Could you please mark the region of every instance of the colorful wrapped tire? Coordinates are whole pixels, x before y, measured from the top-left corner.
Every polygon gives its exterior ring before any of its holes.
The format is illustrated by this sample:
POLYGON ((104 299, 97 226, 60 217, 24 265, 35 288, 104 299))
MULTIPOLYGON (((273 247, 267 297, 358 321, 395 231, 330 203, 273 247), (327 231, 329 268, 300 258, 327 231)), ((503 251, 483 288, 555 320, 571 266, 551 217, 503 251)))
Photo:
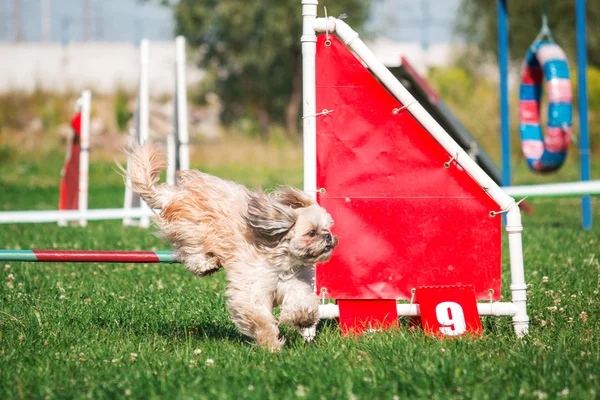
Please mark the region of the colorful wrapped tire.
POLYGON ((551 172, 560 168, 566 159, 568 148, 571 140, 572 126, 572 92, 568 65, 565 53, 556 43, 548 41, 542 41, 533 44, 528 51, 522 67, 520 91, 520 125, 521 147, 530 168, 535 172, 551 172), (542 84, 545 79, 548 102, 548 124, 545 136, 543 135, 540 120, 540 114, 542 91, 542 84))

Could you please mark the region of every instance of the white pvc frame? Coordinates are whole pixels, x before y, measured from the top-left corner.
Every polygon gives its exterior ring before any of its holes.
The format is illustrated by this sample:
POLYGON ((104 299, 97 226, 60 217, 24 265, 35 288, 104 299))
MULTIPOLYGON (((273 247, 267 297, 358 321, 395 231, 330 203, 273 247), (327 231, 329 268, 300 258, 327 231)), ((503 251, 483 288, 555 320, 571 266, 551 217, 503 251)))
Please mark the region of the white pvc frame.
MULTIPOLYGON (((368 67, 373 75, 377 77, 394 97, 403 104, 410 113, 479 185, 497 204, 502 212, 507 214, 506 229, 508 233, 511 275, 511 288, 512 302, 506 303, 495 302, 488 305, 481 302, 478 306, 482 315, 511 315, 515 332, 519 338, 527 334, 529 321, 526 308, 526 285, 524 275, 521 232, 523 231, 519 207, 515 200, 507 194, 487 175, 416 100, 410 93, 374 55, 354 31, 343 21, 332 17, 326 18, 317 18, 318 0, 302 0, 303 30, 302 38, 303 66, 303 110, 304 160, 304 188, 308 193, 316 195, 316 42, 316 32, 324 32, 335 33, 342 42, 351 49, 368 67)), ((401 316, 418 315, 418 307, 414 305, 397 304, 398 312, 401 316)), ((323 305, 321 309, 321 317, 336 316, 335 305, 323 305)))
MULTIPOLYGON (((182 36, 178 36, 175 41, 175 86, 174 95, 173 130, 166 138, 167 150, 167 170, 166 179, 168 184, 176 184, 176 171, 189 169, 189 143, 188 120, 186 61, 186 39, 182 36)), ((149 86, 148 82, 149 54, 149 41, 145 39, 140 42, 140 77, 137 110, 136 115, 136 127, 130 131, 131 141, 143 144, 148 140, 149 132, 149 86)), ((140 208, 146 212, 137 213, 141 216, 139 226, 146 227, 150 226, 149 217, 153 215, 144 201, 140 198, 140 208)), ((136 195, 131 192, 127 184, 125 195, 125 209, 133 210, 134 199, 136 195)), ((132 218, 128 216, 123 220, 124 225, 136 225, 132 218)))
MULTIPOLYGON (((79 179, 78 208, 80 212, 85 213, 88 209, 89 156, 90 138, 90 128, 91 100, 92 96, 89 90, 82 91, 81 100, 81 122, 80 145, 79 179)), ((87 221, 84 217, 79 220, 79 226, 87 226, 87 221)))

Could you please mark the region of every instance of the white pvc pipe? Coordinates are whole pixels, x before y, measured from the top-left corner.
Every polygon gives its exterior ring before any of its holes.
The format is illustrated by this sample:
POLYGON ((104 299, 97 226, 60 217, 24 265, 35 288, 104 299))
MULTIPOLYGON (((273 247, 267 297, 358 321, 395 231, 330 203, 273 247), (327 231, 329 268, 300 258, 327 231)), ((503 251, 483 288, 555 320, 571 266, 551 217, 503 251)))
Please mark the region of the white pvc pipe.
POLYGON ((517 312, 513 317, 513 327, 518 337, 522 337, 528 333, 529 318, 527 314, 526 303, 526 292, 527 286, 525 282, 521 231, 523 231, 519 207, 515 206, 507 212, 506 229, 508 237, 511 277, 511 299, 517 308, 517 312))
MULTIPOLYGON (((82 92, 81 99, 82 99, 81 118, 80 149, 79 176, 78 210, 84 212, 88 209, 89 163, 90 131, 91 97, 91 92, 88 90, 82 92)), ((85 218, 79 220, 80 226, 86 226, 87 222, 85 218)))
POLYGON ((600 180, 596 180, 592 181, 585 181, 562 183, 531 185, 514 186, 502 188, 509 195, 517 197, 523 197, 527 196, 532 197, 543 196, 554 197, 588 195, 596 195, 600 194, 600 180))
POLYGON ((176 183, 177 156, 176 140, 173 132, 167 136, 167 163, 166 180, 167 184, 172 185, 176 183))
MULTIPOLYGON (((130 168, 132 160, 129 154, 127 156, 127 171, 128 173, 126 177, 125 193, 124 204, 124 209, 129 210, 133 209, 133 203, 134 195, 130 188, 131 182, 129 175, 130 168)), ((133 144, 138 141, 137 134, 137 128, 131 126, 129 131, 130 137, 130 144, 133 144)), ((127 215, 123 220, 123 226, 129 226, 134 225, 133 219, 127 215)), ((137 110, 134 117, 137 127, 137 121, 138 115, 137 110)))
MULTIPOLYGON (((94 220, 101 220, 120 219, 128 217, 132 218, 151 217, 155 214, 151 209, 132 208, 130 209, 96 209, 83 211, 75 210, 24 211, 12 211, 0 212, 0 224, 25 223, 38 223, 62 221, 73 221, 83 219, 87 221, 94 220)), ((155 211, 160 213, 160 210, 155 211)))
POLYGON ((318 0, 302 0, 303 30, 301 38, 302 45, 303 81, 303 155, 304 177, 304 190, 316 200, 316 183, 317 179, 316 162, 316 64, 316 43, 317 39, 313 25, 317 15, 318 0))
MULTIPOLYGON (((518 310, 516 305, 512 303, 500 302, 495 302, 491 303, 477 303, 478 312, 480 316, 513 316, 517 314, 518 310)), ((409 304, 404 303, 400 304, 396 304, 397 314, 400 316, 416 317, 421 315, 419 304, 409 304)), ((339 306, 335 304, 323 304, 319 306, 320 319, 334 319, 339 318, 339 306)))
MULTIPOLYGON (((138 134, 139 144, 142 145, 149 139, 149 84, 148 79, 149 57, 149 41, 146 39, 142 39, 140 45, 140 76, 138 102, 138 134)), ((140 218, 140 226, 145 228, 149 227, 150 222, 148 217, 144 216, 140 218)), ((143 199, 140 199, 141 209, 150 209, 143 199)))
POLYGON ((178 170, 186 170, 190 168, 189 163, 189 144, 188 121, 187 89, 186 68, 186 39, 182 36, 176 37, 176 80, 175 107, 176 129, 178 149, 178 170))

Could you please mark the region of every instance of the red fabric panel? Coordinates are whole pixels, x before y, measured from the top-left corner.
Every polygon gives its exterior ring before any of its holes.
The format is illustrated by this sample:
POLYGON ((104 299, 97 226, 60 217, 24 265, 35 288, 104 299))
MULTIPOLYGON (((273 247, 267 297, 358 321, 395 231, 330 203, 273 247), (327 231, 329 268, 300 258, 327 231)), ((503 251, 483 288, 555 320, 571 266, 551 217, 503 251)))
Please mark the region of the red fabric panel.
POLYGON ((374 330, 384 329, 398 325, 398 318, 395 300, 338 300, 338 304, 340 312, 340 326, 343 334, 353 333, 354 334, 360 334, 367 330, 373 329, 374 330))
POLYGON ((496 205, 466 172, 453 163, 449 169, 443 166, 451 157, 405 109, 394 115, 393 110, 402 106, 335 37, 330 36, 331 46, 324 46, 324 37, 320 36, 317 43, 317 113, 323 109, 334 110, 328 115, 317 116, 317 185, 327 192, 318 196, 319 202, 330 212, 335 222, 334 231, 339 237, 339 245, 329 263, 317 266, 317 291, 326 286, 328 297, 340 299, 410 299, 410 289, 420 286, 470 284, 474 286, 478 299, 489 299, 488 289, 493 289, 496 300, 500 295, 501 257, 501 217, 489 218, 489 212, 498 209, 496 205))

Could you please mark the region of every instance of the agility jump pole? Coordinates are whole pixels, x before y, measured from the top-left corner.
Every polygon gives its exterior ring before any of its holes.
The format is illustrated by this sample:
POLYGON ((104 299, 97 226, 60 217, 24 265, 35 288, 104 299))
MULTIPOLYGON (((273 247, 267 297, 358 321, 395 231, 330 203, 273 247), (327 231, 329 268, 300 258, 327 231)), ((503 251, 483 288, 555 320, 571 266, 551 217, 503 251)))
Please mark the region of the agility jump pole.
MULTIPOLYGON (((33 262, 38 263, 42 262, 87 263, 131 263, 154 264, 178 264, 182 262, 170 251, 108 251, 70 250, 0 250, 0 262, 33 262)), ((511 303, 499 303, 478 303, 478 310, 480 315, 489 316, 512 316, 516 311, 516 306, 511 303)), ((339 318, 339 306, 332 304, 323 304, 319 307, 320 319, 332 319, 339 318)), ((418 304, 397 304, 398 314, 408 316, 420 316, 420 308, 418 304)))

